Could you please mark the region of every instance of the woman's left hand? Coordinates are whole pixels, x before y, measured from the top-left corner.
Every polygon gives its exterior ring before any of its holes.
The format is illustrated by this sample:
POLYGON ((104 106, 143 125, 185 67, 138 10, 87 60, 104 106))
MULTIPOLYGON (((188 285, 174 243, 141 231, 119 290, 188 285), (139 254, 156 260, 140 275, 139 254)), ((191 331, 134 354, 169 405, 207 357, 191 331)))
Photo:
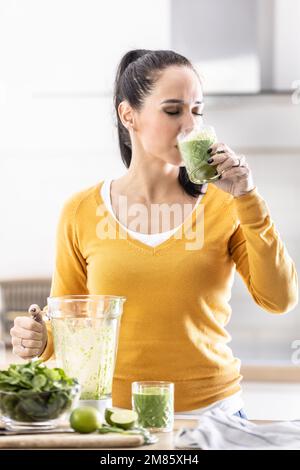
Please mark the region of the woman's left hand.
POLYGON ((236 155, 225 143, 216 143, 210 146, 211 151, 208 161, 211 166, 216 166, 217 171, 221 176, 220 178, 212 183, 224 191, 229 193, 236 197, 246 194, 254 189, 255 187, 253 182, 252 173, 246 160, 244 155, 236 155), (213 162, 210 162, 211 158, 213 162))

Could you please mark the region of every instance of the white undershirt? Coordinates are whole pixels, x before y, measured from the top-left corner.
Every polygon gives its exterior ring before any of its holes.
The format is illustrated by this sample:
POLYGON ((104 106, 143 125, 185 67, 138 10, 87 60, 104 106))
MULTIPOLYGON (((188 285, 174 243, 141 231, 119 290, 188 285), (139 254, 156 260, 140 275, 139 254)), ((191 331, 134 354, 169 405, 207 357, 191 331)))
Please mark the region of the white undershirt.
MULTIPOLYGON (((117 220, 112 207, 110 194, 112 179, 105 179, 103 184, 101 188, 101 195, 106 207, 119 225, 129 233, 131 237, 136 239, 147 245, 154 247, 162 243, 169 238, 182 226, 184 222, 178 226, 171 230, 159 233, 151 234, 146 234, 138 232, 133 231, 129 229, 117 220)), ((197 202, 193 208, 193 212, 195 210, 203 196, 200 195, 197 202)))
MULTIPOLYGON (((160 244, 169 238, 179 229, 181 225, 169 231, 163 232, 162 233, 148 234, 132 231, 118 221, 114 213, 111 202, 110 190, 111 188, 112 179, 105 179, 101 188, 101 196, 107 209, 119 225, 130 234, 130 236, 147 245, 154 247, 160 244)), ((187 418, 195 419, 195 417, 215 408, 221 409, 228 414, 233 414, 239 411, 245 405, 241 397, 241 390, 233 395, 222 400, 216 402, 209 406, 190 411, 176 412, 175 415, 178 420, 178 418, 189 419, 187 418)), ((193 209, 195 210, 203 196, 199 196, 198 200, 193 209)))

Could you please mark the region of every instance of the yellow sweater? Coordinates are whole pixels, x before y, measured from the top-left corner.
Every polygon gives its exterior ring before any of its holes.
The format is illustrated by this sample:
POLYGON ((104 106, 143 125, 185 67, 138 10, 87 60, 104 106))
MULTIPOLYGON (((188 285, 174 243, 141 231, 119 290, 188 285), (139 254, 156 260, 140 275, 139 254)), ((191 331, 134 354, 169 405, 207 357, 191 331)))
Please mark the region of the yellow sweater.
MULTIPOLYGON (((119 344, 113 383, 113 406, 131 408, 131 382, 138 380, 164 380, 175 382, 175 411, 186 411, 202 407, 229 396, 240 390, 240 360, 234 357, 227 343, 232 339, 225 328, 231 316, 230 300, 235 268, 241 275, 254 301, 266 311, 274 313, 284 313, 295 307, 298 301, 298 282, 295 267, 275 228, 267 206, 256 188, 246 195, 236 198, 210 184, 198 207, 186 218, 180 237, 178 231, 166 241, 155 247, 150 247, 135 239, 131 238, 106 210, 99 191, 103 182, 74 195, 64 205, 58 225, 56 263, 52 281, 51 296, 58 296, 70 294, 101 294, 118 295, 127 297, 121 321, 119 344), (198 237, 196 243, 191 242, 193 234, 198 237), (204 227, 204 240, 200 238, 204 227)), ((48 321, 48 344, 41 358, 46 361, 53 353, 53 343, 50 325, 48 321)))

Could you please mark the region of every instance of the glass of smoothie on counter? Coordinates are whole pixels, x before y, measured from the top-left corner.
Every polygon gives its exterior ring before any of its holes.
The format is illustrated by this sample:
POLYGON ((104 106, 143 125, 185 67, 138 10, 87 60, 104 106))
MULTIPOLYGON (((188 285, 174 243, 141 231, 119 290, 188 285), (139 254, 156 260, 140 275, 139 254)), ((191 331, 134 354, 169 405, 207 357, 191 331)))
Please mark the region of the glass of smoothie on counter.
POLYGON ((161 381, 141 381, 132 383, 132 405, 138 416, 138 424, 152 432, 167 432, 173 430, 174 420, 174 383, 161 381))
POLYGON ((219 179, 220 176, 217 172, 216 167, 208 164, 207 161, 210 157, 210 155, 207 151, 211 145, 217 142, 217 137, 214 129, 212 126, 205 125, 201 126, 198 126, 191 131, 180 133, 177 138, 177 145, 185 165, 190 181, 196 184, 204 184, 219 179))

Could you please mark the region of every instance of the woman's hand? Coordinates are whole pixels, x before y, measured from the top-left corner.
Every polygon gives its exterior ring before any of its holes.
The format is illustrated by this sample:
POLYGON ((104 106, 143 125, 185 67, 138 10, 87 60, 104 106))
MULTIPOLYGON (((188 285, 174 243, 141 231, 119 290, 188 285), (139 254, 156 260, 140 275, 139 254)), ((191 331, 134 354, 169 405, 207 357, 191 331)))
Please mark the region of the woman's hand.
POLYGON ((29 359, 41 355, 45 348, 47 341, 47 331, 46 326, 44 321, 40 322, 36 321, 31 318, 23 316, 23 317, 15 317, 13 329, 9 330, 12 338, 13 353, 24 359, 29 359))
POLYGON ((216 143, 210 146, 211 151, 208 162, 211 166, 215 166, 217 171, 221 175, 219 180, 212 182, 218 187, 224 191, 229 193, 236 197, 246 194, 254 189, 255 187, 253 182, 252 173, 247 163, 244 155, 236 155, 225 143, 216 143))

